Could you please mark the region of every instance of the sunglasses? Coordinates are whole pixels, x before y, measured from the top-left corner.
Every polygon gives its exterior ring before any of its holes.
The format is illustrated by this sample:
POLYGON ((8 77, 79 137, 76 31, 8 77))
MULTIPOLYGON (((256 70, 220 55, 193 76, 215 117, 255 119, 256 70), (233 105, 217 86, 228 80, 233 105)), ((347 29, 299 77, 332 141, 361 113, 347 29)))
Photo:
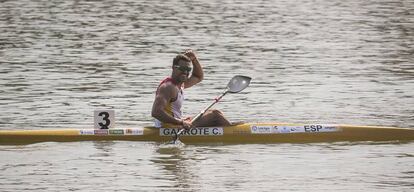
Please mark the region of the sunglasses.
POLYGON ((192 69, 191 67, 185 66, 180 66, 177 65, 173 67, 176 68, 182 72, 186 72, 190 73, 192 69))

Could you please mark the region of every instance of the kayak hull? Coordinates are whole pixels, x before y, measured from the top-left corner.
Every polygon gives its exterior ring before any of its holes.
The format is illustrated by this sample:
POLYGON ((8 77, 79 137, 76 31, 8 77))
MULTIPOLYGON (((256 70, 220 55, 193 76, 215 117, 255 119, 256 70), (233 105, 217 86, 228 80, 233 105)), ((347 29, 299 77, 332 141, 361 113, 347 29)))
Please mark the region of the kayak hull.
MULTIPOLYGON (((370 126, 340 125, 308 124, 266 123, 247 123, 234 126, 224 127, 217 127, 195 128, 185 132, 179 139, 184 143, 237 143, 241 144, 248 143, 304 143, 327 142, 336 142, 373 141, 414 141, 414 129, 408 128, 401 128, 370 126)), ((97 130, 91 129, 56 129, 34 130, 0 130, 0 145, 8 145, 29 144, 41 142, 63 142, 86 141, 113 141, 117 140, 126 141, 141 141, 168 142, 172 140, 172 136, 180 129, 176 128, 165 128, 145 127, 143 128, 126 128, 97 130)))

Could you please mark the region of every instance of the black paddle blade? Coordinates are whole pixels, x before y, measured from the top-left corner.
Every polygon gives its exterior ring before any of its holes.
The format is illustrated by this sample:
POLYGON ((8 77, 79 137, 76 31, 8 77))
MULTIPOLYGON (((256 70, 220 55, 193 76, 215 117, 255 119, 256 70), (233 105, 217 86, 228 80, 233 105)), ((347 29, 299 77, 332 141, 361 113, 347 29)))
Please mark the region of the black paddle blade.
POLYGON ((250 77, 239 75, 235 75, 230 81, 227 86, 227 91, 230 93, 237 93, 245 89, 245 88, 249 86, 251 79, 250 77))

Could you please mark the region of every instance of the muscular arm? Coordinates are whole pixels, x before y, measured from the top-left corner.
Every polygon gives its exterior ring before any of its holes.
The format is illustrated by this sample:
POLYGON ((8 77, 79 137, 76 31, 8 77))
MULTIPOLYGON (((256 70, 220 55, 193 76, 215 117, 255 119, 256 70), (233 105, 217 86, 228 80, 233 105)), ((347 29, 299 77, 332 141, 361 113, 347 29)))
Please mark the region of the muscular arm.
POLYGON ((158 94, 157 94, 153 104, 152 111, 152 116, 162 122, 167 123, 175 124, 179 125, 182 124, 182 120, 176 119, 165 111, 165 108, 172 99, 177 95, 177 91, 179 91, 171 84, 164 84, 159 87, 158 94))

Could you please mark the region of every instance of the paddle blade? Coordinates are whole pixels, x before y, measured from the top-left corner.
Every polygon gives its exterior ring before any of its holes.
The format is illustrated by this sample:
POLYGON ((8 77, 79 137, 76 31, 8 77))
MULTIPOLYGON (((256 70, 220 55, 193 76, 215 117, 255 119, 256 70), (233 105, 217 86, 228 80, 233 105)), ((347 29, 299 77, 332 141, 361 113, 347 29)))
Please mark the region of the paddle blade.
POLYGON ((239 75, 235 75, 230 81, 227 86, 227 91, 230 93, 237 93, 245 89, 245 88, 249 86, 251 79, 250 77, 239 75))

